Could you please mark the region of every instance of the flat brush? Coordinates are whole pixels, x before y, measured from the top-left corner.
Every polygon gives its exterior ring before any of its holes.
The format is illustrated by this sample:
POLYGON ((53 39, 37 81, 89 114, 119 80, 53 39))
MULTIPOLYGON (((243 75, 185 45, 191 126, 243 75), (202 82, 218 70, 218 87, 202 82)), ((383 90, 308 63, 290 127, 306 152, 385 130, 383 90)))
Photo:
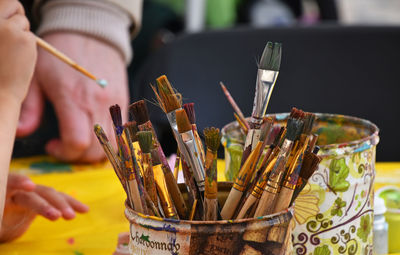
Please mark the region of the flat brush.
POLYGON ((169 194, 171 195, 173 202, 177 210, 180 217, 183 218, 188 215, 188 210, 185 203, 182 195, 177 184, 177 179, 174 177, 169 165, 166 157, 157 137, 156 133, 150 120, 146 104, 144 100, 139 101, 135 102, 129 106, 129 112, 131 116, 136 120, 138 124, 138 128, 142 131, 151 131, 152 133, 154 150, 156 150, 157 154, 162 166, 163 173, 165 177, 166 182, 169 194))
POLYGON ((274 208, 276 196, 279 191, 280 185, 284 175, 285 167, 287 161, 294 142, 299 134, 303 128, 303 121, 295 119, 289 118, 287 123, 286 136, 280 151, 278 155, 277 161, 269 176, 267 184, 260 199, 259 203, 254 216, 257 217, 265 215, 271 214, 274 208))
POLYGON ((257 144, 254 150, 252 151, 247 159, 240 169, 236 179, 223 207, 221 213, 222 218, 226 220, 231 219, 240 203, 242 196, 246 189, 250 181, 253 176, 254 172, 256 166, 260 151, 261 151, 267 134, 264 132, 257 144))
POLYGON ((223 83, 224 82, 220 82, 220 85, 228 101, 231 105, 238 117, 245 127, 247 131, 248 130, 250 129, 249 125, 246 120, 245 117, 240 109, 233 98, 228 90, 223 83))
POLYGON ((218 184, 217 177, 218 173, 217 164, 217 152, 220 144, 221 136, 219 129, 212 127, 211 128, 207 128, 203 131, 205 139, 207 150, 205 164, 205 172, 206 176, 205 187, 204 210, 204 220, 210 220, 214 221, 218 219, 218 202, 217 198, 218 192, 218 184))
POLYGON ((71 59, 48 43, 42 39, 38 37, 36 37, 36 39, 37 45, 59 59, 84 75, 95 81, 97 84, 103 88, 107 86, 108 82, 107 81, 103 79, 99 79, 84 68, 71 59))
MULTIPOLYGON (((260 134, 260 127, 264 116, 276 81, 279 73, 281 58, 281 43, 276 43, 268 42, 264 49, 261 59, 257 74, 256 88, 254 101, 252 115, 250 121, 250 129, 246 137, 245 146, 245 151, 250 145, 252 151, 259 140, 260 134)), ((245 157, 248 155, 244 155, 245 157)))
MULTIPOLYGON (((190 122, 184 110, 176 110, 176 120, 178 128, 178 131, 188 154, 186 158, 185 156, 185 161, 189 164, 193 171, 193 174, 200 192, 202 199, 204 196, 204 189, 205 173, 202 160, 201 161, 199 149, 196 144, 194 136, 190 122)), ((204 201, 199 201, 202 203, 204 201)))
POLYGON ((152 135, 150 131, 139 131, 137 134, 140 147, 142 151, 142 156, 144 175, 143 174, 144 186, 145 190, 146 190, 150 197, 152 202, 157 206, 158 204, 158 199, 156 187, 155 182, 152 162, 151 155, 152 139, 152 135))
POLYGON ((196 117, 194 107, 194 103, 186 103, 188 104, 184 104, 183 107, 185 111, 192 126, 192 130, 194 135, 197 146, 199 148, 200 152, 200 156, 203 163, 204 165, 205 159, 205 153, 203 148, 203 144, 198 133, 196 122, 196 117))

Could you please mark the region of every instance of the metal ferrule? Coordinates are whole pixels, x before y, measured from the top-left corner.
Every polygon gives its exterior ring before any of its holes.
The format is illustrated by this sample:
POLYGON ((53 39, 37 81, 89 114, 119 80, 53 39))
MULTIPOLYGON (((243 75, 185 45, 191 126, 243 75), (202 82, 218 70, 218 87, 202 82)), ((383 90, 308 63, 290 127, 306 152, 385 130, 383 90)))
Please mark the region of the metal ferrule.
POLYGON ((297 150, 295 155, 293 159, 293 162, 287 172, 286 177, 284 182, 284 186, 293 190, 294 190, 298 181, 299 175, 301 169, 304 153, 307 148, 308 142, 309 141, 308 137, 307 137, 304 142, 300 145, 298 150, 297 150))
POLYGON ((205 197, 211 199, 216 199, 218 194, 217 181, 217 153, 213 152, 209 149, 207 149, 205 164, 206 179, 205 184, 205 197))
POLYGON ((163 210, 165 215, 169 218, 177 218, 177 215, 171 198, 168 192, 165 177, 163 173, 162 165, 160 164, 153 166, 154 176, 154 177, 157 187, 158 193, 160 200, 161 206, 163 210))
POLYGON ((250 129, 246 137, 245 144, 244 148, 246 148, 251 145, 252 146, 251 151, 253 151, 256 146, 258 141, 260 140, 261 130, 259 129, 250 129))
POLYGON ((205 187, 204 186, 205 177, 205 173, 199 150, 197 147, 194 136, 193 132, 191 130, 180 134, 182 135, 181 136, 182 140, 186 146, 187 151, 190 159, 190 163, 192 164, 193 174, 197 184, 200 191, 204 191, 205 187))
POLYGON ((177 109, 166 114, 167 116, 167 118, 173 131, 175 136, 179 136, 179 135, 176 119, 176 111, 178 110, 182 110, 182 108, 178 108, 180 109, 177 109))
POLYGON ((260 199, 263 192, 267 184, 269 175, 277 160, 277 157, 274 157, 270 162, 264 171, 260 179, 257 183, 253 191, 252 190, 252 195, 258 199, 260 199))
POLYGON ((251 122, 261 124, 263 117, 265 114, 272 92, 279 73, 278 71, 274 71, 268 70, 258 69, 257 75, 256 88, 254 102, 252 115, 251 122))

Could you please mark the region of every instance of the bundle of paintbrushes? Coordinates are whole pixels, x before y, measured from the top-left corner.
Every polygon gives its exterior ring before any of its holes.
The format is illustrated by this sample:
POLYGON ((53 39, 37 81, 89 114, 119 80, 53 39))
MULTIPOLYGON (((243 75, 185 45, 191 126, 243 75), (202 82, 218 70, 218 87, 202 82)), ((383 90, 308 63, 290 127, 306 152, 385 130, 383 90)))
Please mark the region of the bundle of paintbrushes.
POLYGON ((289 207, 317 168, 321 158, 316 155, 319 149, 315 145, 318 137, 311 133, 316 115, 293 108, 285 124, 275 123, 275 119, 264 115, 279 72, 281 53, 281 44, 268 42, 264 50, 258 71, 253 112, 248 122, 222 82, 222 88, 235 110, 235 116, 246 137, 240 170, 226 201, 222 209, 218 203, 217 158, 217 151, 220 144, 221 135, 219 129, 213 127, 204 129, 205 148, 197 129, 193 102, 182 105, 181 96, 172 86, 166 76, 158 77, 155 86, 151 85, 158 104, 165 113, 178 146, 175 168, 171 169, 149 118, 145 102, 141 100, 130 105, 129 110, 131 121, 123 125, 119 105, 111 106, 110 111, 114 127, 117 149, 117 153, 112 147, 106 135, 100 126, 95 125, 95 132, 127 195, 127 204, 137 212, 154 216, 177 219, 202 220, 237 219, 256 217, 282 211, 289 207), (187 191, 187 200, 184 199, 176 180, 180 165, 187 191))

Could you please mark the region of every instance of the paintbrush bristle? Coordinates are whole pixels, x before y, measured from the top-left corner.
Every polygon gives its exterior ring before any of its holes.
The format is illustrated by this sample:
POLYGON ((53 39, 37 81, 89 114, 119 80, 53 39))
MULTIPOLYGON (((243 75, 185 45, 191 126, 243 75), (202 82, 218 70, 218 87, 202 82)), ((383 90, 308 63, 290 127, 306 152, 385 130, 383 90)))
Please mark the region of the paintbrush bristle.
POLYGON ((300 172, 300 177, 306 180, 308 180, 317 169, 322 158, 312 153, 305 153, 302 166, 300 172))
POLYGON ((176 120, 179 134, 180 133, 183 133, 192 130, 192 127, 190 122, 185 111, 186 110, 181 109, 176 111, 176 120))
POLYGON ((120 106, 117 104, 115 105, 111 105, 109 109, 110 113, 114 126, 122 126, 122 118, 120 106))
POLYGON ((162 101, 166 112, 168 113, 174 110, 181 108, 181 104, 178 98, 177 93, 173 90, 172 86, 165 75, 161 76, 161 77, 157 78, 157 85, 160 98, 162 101))
POLYGON ((221 134, 219 129, 214 127, 210 127, 212 128, 205 128, 203 131, 203 132, 205 139, 205 143, 208 149, 209 148, 212 152, 216 153, 220 145, 221 138, 221 134))
POLYGON ((265 47, 260 61, 259 69, 277 71, 279 71, 280 67, 281 59, 281 45, 280 43, 276 43, 268 42, 265 47))
POLYGON ((320 147, 319 146, 315 146, 313 150, 314 155, 315 154, 319 154, 318 153, 320 149, 320 147))
POLYGON ((316 118, 316 115, 312 113, 307 112, 306 114, 305 112, 304 124, 304 128, 303 133, 310 135, 312 131, 313 125, 316 118))
POLYGON ((305 113, 301 110, 294 107, 293 107, 290 114, 290 117, 296 119, 303 119, 305 115, 305 113))
POLYGON ((195 124, 196 122, 196 120, 194 108, 194 103, 186 103, 188 104, 184 104, 183 107, 186 113, 191 124, 195 124))
POLYGON ((291 141, 295 141, 301 133, 303 129, 303 124, 305 123, 301 120, 289 118, 287 122, 286 140, 287 139, 291 141))
POLYGON ((131 121, 124 124, 124 128, 125 132, 129 132, 130 138, 131 136, 132 142, 138 141, 137 140, 137 135, 138 129, 136 121, 131 121))
POLYGON ((132 103, 129 107, 129 113, 132 119, 136 120, 137 124, 140 125, 146 123, 148 120, 149 122, 149 116, 147 106, 145 101, 143 100, 139 100, 139 101, 132 103))
POLYGON ((150 131, 139 131, 138 133, 137 131, 138 142, 139 140, 139 145, 143 153, 150 153, 152 146, 152 132, 150 131))

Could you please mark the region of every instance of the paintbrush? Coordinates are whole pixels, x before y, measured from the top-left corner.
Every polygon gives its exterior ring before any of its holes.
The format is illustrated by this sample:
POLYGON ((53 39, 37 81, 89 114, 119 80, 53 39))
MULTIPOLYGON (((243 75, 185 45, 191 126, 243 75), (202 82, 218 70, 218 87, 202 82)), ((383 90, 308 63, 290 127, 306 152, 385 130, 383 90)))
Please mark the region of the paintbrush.
POLYGON ((211 220, 215 221, 218 217, 218 202, 217 198, 218 190, 217 184, 218 185, 217 177, 218 173, 217 164, 217 152, 220 144, 221 136, 219 129, 212 127, 210 128, 206 128, 203 132, 207 149, 205 164, 205 172, 206 176, 205 187, 204 210, 204 220, 211 220))
POLYGON ((319 147, 315 147, 318 148, 312 152, 307 152, 305 153, 303 163, 301 167, 300 174, 300 178, 294 192, 293 196, 292 196, 290 204, 294 203, 293 202, 297 197, 299 193, 303 190, 309 179, 318 168, 320 161, 321 163, 322 157, 321 157, 315 154, 318 152, 319 147))
POLYGON ((197 146, 199 148, 200 152, 200 156, 203 163, 204 165, 205 159, 205 153, 203 148, 203 144, 198 133, 197 127, 196 124, 196 118, 194 108, 194 103, 186 103, 188 104, 184 104, 183 107, 185 111, 192 126, 192 130, 194 135, 197 146))
POLYGON ((267 184, 260 199, 259 203, 254 216, 257 217, 265 215, 271 214, 274 208, 275 200, 277 193, 279 192, 279 188, 285 172, 285 166, 287 162, 289 156, 294 142, 301 131, 302 131, 304 122, 300 120, 292 118, 289 118, 287 122, 286 137, 282 145, 276 162, 269 176, 267 184))
POLYGON ((163 173, 165 177, 166 182, 169 194, 171 195, 173 202, 177 210, 180 217, 183 218, 187 217, 188 211, 182 195, 177 184, 177 181, 174 177, 169 165, 166 157, 159 141, 157 138, 156 133, 150 120, 146 104, 144 100, 139 101, 135 102, 129 106, 129 112, 131 116, 136 120, 138 124, 138 128, 142 131, 151 131, 153 139, 153 150, 156 150, 157 154, 162 166, 163 173))
POLYGON ((256 88, 254 101, 252 115, 249 122, 250 129, 246 137, 244 151, 243 156, 245 157, 242 161, 243 163, 248 155, 249 146, 251 151, 253 150, 259 140, 260 134, 260 129, 262 122, 264 116, 276 81, 279 73, 281 58, 281 43, 276 43, 268 42, 264 49, 261 59, 257 74, 256 88))
POLYGON ((266 129, 269 127, 266 125, 264 125, 264 132, 261 132, 262 134, 255 148, 251 153, 241 168, 231 190, 222 209, 221 214, 222 218, 226 220, 231 219, 240 203, 243 193, 246 190, 247 186, 252 178, 255 170, 260 153, 265 145, 264 141, 267 135, 266 129))
POLYGON ((239 125, 239 126, 244 133, 246 136, 248 132, 248 129, 245 124, 235 112, 234 115, 234 116, 239 125))
POLYGON ((40 47, 70 66, 96 82, 99 85, 103 88, 107 86, 108 82, 107 81, 103 79, 99 79, 84 68, 71 59, 48 43, 42 39, 38 37, 36 37, 36 41, 38 45, 40 47))
POLYGON ((302 164, 305 151, 307 149, 309 138, 306 134, 301 134, 304 135, 303 141, 300 142, 297 150, 296 151, 289 168, 286 173, 285 179, 281 188, 278 197, 277 195, 275 206, 273 212, 274 213, 280 212, 288 208, 295 189, 297 183, 299 178, 300 171, 302 164))
POLYGON ((94 131, 105 153, 113 168, 125 191, 127 191, 126 188, 126 182, 121 168, 119 159, 117 155, 115 153, 107 137, 107 136, 101 126, 95 123, 94 127, 94 131))
POLYGON ((146 196, 144 196, 144 189, 143 180, 141 176, 141 169, 140 169, 136 155, 138 150, 134 148, 134 144, 139 142, 134 142, 135 138, 137 141, 137 135, 136 137, 137 129, 136 122, 132 121, 133 122, 129 122, 124 125, 124 132, 126 139, 130 152, 131 162, 134 175, 137 183, 141 201, 144 213, 149 213, 149 210, 147 204, 150 202, 146 201, 146 196))
POLYGON ((174 172, 174 177, 176 181, 177 182, 178 182, 179 168, 181 159, 180 161, 180 154, 179 149, 177 149, 176 158, 175 157, 174 172))
POLYGON ((128 193, 131 205, 135 210, 141 213, 145 213, 144 209, 141 202, 139 189, 132 166, 130 159, 129 151, 122 136, 123 134, 122 118, 120 106, 115 105, 110 107, 110 112, 115 132, 117 145, 118 149, 118 153, 121 163, 121 169, 123 170, 125 177, 127 183, 126 186, 129 191, 128 193))
MULTIPOLYGON (((195 141, 194 135, 192 129, 192 127, 185 111, 183 110, 176 110, 176 120, 178 128, 178 131, 188 153, 188 158, 185 157, 185 161, 190 164, 190 166, 192 169, 195 180, 200 192, 202 199, 204 196, 204 189, 205 173, 202 161, 200 155, 199 149, 195 141)), ((199 201, 202 203, 204 201, 199 201)))
MULTIPOLYGON (((249 195, 239 213, 236 218, 237 219, 242 219, 246 216, 248 217, 252 217, 252 215, 250 215, 249 210, 252 210, 252 207, 256 205, 261 197, 262 194, 267 183, 269 175, 276 162, 277 158, 277 154, 275 154, 275 157, 270 160, 264 171, 261 176, 256 183, 256 184, 250 195, 249 195)), ((279 150, 278 146, 277 149, 279 150)))
POLYGON ((143 169, 141 163, 142 159, 141 152, 139 144, 137 137, 137 132, 139 131, 137 125, 136 121, 130 121, 124 124, 124 133, 126 134, 128 130, 130 135, 130 140, 127 139, 129 146, 132 146, 131 153, 133 153, 132 158, 134 158, 136 168, 139 172, 139 176, 144 174, 143 173, 143 169))
POLYGON ((238 118, 242 122, 245 127, 246 130, 249 130, 250 128, 248 123, 245 118, 245 117, 240 109, 233 98, 228 90, 223 83, 224 82, 220 82, 220 85, 228 101, 231 105, 235 112, 238 118))
POLYGON ((139 143, 142 153, 143 169, 144 173, 143 177, 144 183, 144 187, 150 197, 152 202, 157 206, 158 204, 158 199, 153 170, 151 154, 152 140, 152 133, 149 131, 139 131, 137 134, 138 139, 139 143))
POLYGON ((179 219, 174 205, 172 201, 172 199, 168 190, 166 180, 164 174, 163 167, 159 158, 159 156, 156 150, 152 150, 152 155, 153 167, 154 177, 160 201, 161 207, 163 209, 164 215, 168 218, 179 219))

